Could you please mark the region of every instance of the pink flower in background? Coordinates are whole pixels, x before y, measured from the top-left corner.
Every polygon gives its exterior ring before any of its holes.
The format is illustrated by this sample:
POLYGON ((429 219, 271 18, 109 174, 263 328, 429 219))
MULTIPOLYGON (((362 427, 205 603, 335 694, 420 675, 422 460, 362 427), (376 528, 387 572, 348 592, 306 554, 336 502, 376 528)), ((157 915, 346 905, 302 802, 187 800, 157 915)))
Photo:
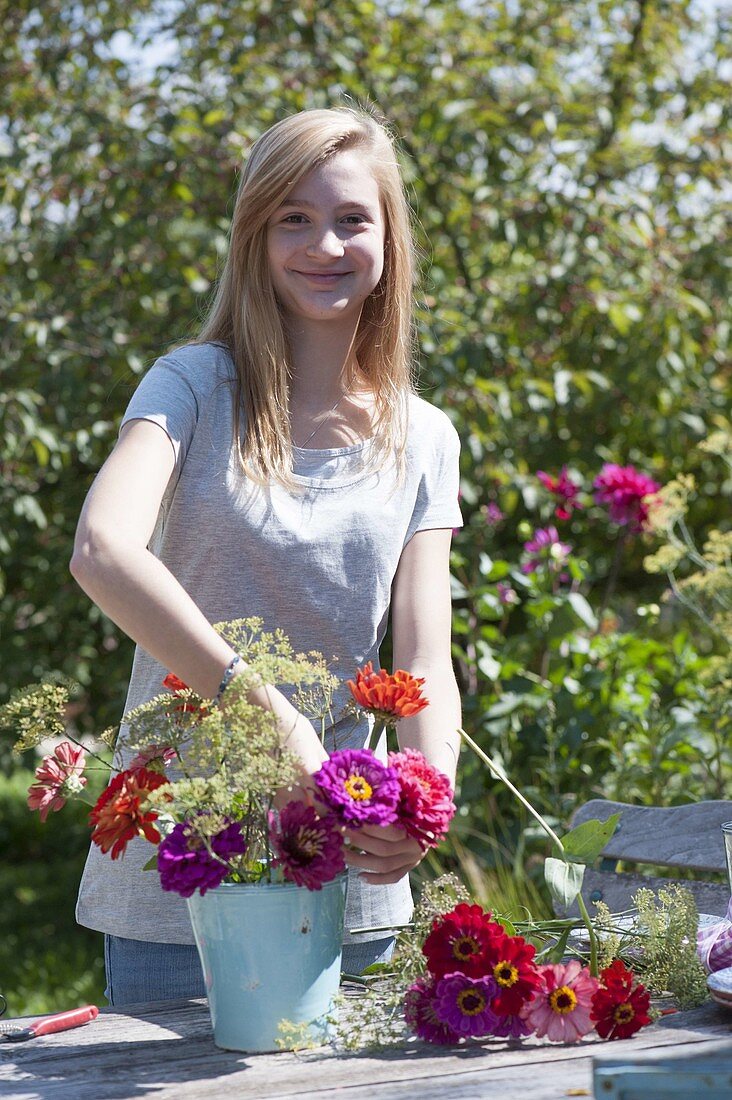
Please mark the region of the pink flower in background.
POLYGON ((565 564, 568 556, 572 550, 572 546, 561 541, 556 527, 552 525, 544 529, 540 528, 535 531, 532 539, 526 542, 523 547, 525 553, 529 555, 521 567, 521 571, 527 575, 535 572, 544 565, 548 566, 551 572, 558 572, 565 564))
POLYGON ((418 980, 409 987, 404 997, 404 1014, 407 1025, 418 1037, 429 1043, 447 1045, 458 1043, 461 1036, 436 1016, 434 998, 436 982, 431 977, 418 980))
POLYGON ((318 816, 314 809, 302 802, 290 801, 277 815, 270 813, 270 835, 273 851, 276 857, 275 864, 281 866, 287 879, 310 890, 318 890, 345 870, 344 843, 334 815, 318 816))
POLYGON ((508 607, 520 603, 518 595, 514 588, 508 582, 498 582, 497 587, 497 594, 500 602, 503 606, 508 607))
POLYGON ((571 960, 568 964, 546 965, 539 968, 543 983, 532 999, 520 1013, 539 1038, 546 1037, 555 1042, 575 1042, 593 1029, 591 1014, 593 996, 601 985, 578 960, 571 960))
POLYGON ((538 471, 537 478, 545 488, 557 498, 555 509, 555 514, 559 519, 566 520, 570 518, 573 510, 583 507, 576 499, 581 487, 570 478, 567 472, 567 467, 563 466, 558 476, 555 477, 543 471, 538 471))
POLYGON ((504 520, 504 514, 496 502, 491 501, 484 505, 481 510, 488 525, 495 526, 504 520))
POLYGON ((456 809, 453 799, 453 791, 448 777, 429 764, 421 752, 407 748, 399 753, 389 752, 388 762, 398 775, 401 791, 395 824, 417 839, 424 849, 435 846, 446 832, 456 809))
POLYGON ((621 526, 627 526, 631 533, 637 534, 643 531, 647 526, 649 510, 647 498, 653 496, 661 488, 660 484, 630 465, 623 467, 616 464, 608 463, 603 466, 600 473, 594 481, 595 499, 598 504, 608 504, 611 521, 621 526))
POLYGON ((41 821, 45 822, 49 812, 61 810, 70 795, 79 793, 88 782, 83 775, 86 758, 85 750, 80 746, 75 746, 68 742, 63 742, 54 749, 53 754, 44 757, 40 766, 36 769, 34 782, 28 790, 27 803, 31 810, 39 809, 41 821))

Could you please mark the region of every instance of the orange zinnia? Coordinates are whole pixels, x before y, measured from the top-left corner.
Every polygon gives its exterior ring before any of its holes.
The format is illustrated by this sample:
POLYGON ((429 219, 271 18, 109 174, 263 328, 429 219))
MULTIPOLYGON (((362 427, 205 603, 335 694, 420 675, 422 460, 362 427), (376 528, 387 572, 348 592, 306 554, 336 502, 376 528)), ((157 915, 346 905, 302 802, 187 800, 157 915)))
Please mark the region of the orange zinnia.
POLYGON ((143 836, 152 843, 157 844, 160 840, 160 834, 153 825, 158 816, 157 812, 143 809, 148 793, 169 782, 166 777, 157 772, 141 768, 134 771, 123 771, 116 776, 99 798, 89 816, 89 821, 94 827, 91 838, 92 842, 98 845, 105 854, 111 850, 111 858, 115 859, 124 854, 127 845, 135 836, 143 836))
POLYGON ((421 695, 421 688, 425 681, 424 678, 416 678, 406 671, 398 670, 391 674, 382 669, 377 673, 373 672, 372 662, 368 662, 363 668, 356 671, 356 680, 347 682, 355 701, 364 709, 371 711, 380 720, 390 725, 399 719, 414 716, 428 705, 428 700, 421 695))

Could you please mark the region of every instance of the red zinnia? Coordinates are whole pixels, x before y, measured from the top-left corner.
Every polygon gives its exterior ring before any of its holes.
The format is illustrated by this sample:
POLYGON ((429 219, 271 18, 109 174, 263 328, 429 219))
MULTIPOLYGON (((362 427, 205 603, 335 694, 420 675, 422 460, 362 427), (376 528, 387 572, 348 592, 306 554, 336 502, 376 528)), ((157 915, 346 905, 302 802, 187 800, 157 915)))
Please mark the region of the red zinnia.
POLYGON ((380 720, 388 724, 392 724, 401 718, 410 717, 418 713, 428 705, 428 700, 422 697, 421 688, 425 681, 424 678, 416 678, 404 670, 397 670, 391 675, 381 668, 377 674, 373 670, 372 662, 368 662, 363 668, 356 671, 356 680, 347 682, 355 701, 363 708, 372 712, 380 720))
POLYGON ((535 948, 522 937, 517 935, 504 935, 495 939, 492 947, 493 953, 489 973, 498 984, 498 992, 494 1001, 494 1010, 500 1015, 518 1015, 523 1007, 533 996, 541 985, 541 975, 534 960, 535 948))
POLYGON ((94 827, 91 838, 93 843, 98 845, 105 854, 111 850, 111 858, 115 859, 123 855, 129 841, 140 835, 156 845, 160 840, 160 835, 153 825, 158 816, 157 812, 143 809, 148 793, 169 782, 167 778, 159 773, 142 768, 133 772, 123 771, 116 776, 99 798, 89 816, 89 821, 94 827))
POLYGON ((432 975, 439 978, 447 974, 459 972, 472 977, 480 977, 492 973, 493 964, 496 959, 496 940, 504 937, 503 927, 491 920, 491 914, 484 912, 480 906, 461 903, 443 918, 436 918, 422 948, 432 975))
POLYGON ((602 1039, 627 1039, 652 1021, 647 1013, 650 1006, 650 995, 641 983, 634 984, 635 975, 620 959, 616 959, 611 965, 600 972, 601 987, 596 991, 592 999, 591 1018, 595 1023, 595 1029, 602 1039))

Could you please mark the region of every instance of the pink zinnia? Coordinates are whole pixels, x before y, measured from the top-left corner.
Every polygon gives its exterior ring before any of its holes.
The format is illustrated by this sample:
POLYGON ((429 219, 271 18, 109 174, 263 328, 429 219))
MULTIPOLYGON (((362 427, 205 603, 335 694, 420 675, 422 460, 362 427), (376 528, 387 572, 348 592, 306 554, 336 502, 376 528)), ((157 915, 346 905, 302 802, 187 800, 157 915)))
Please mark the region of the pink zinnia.
POLYGON ((533 538, 525 543, 523 548, 528 557, 521 567, 521 571, 526 574, 535 573, 542 565, 546 565, 554 572, 559 571, 565 564, 568 556, 572 550, 572 546, 561 541, 556 527, 552 525, 544 529, 537 529, 534 533, 533 538))
POLYGON ((616 464, 608 463, 603 466, 600 473, 594 482, 596 503, 609 505, 610 519, 620 526, 627 526, 632 533, 640 533, 646 528, 649 513, 648 498, 658 492, 661 487, 659 483, 642 473, 631 465, 623 467, 616 464))
POLYGON ((132 772, 141 769, 146 769, 164 774, 167 765, 177 758, 175 750, 168 746, 151 744, 139 751, 131 761, 127 770, 132 772))
POLYGON ((548 965, 539 967, 542 984, 532 999, 520 1013, 540 1039, 546 1036, 550 1041, 563 1042, 575 1042, 594 1028, 591 1018, 592 999, 600 984, 578 960, 571 960, 568 964, 548 965))
POLYGON ((36 769, 34 782, 28 790, 27 804, 31 810, 39 809, 41 821, 45 822, 50 811, 56 812, 64 806, 67 798, 80 792, 88 782, 83 775, 86 753, 82 746, 75 746, 69 742, 63 742, 55 748, 52 755, 44 757, 40 766, 36 769))
POLYGON ((453 791, 448 777, 429 764, 421 752, 410 748, 398 753, 389 753, 388 762, 398 775, 401 791, 395 824, 417 839, 424 849, 435 846, 446 833, 456 809, 453 799, 453 791))
POLYGON ((563 466, 558 476, 555 477, 543 471, 537 471, 537 478, 545 488, 557 498, 557 503, 555 509, 555 514, 559 519, 566 520, 570 518, 573 510, 583 507, 576 499, 581 487, 569 477, 566 466, 563 466))
POLYGON ((409 987, 404 998, 404 1014, 406 1022, 411 1031, 424 1041, 434 1044, 446 1045, 457 1044, 460 1040, 460 1036, 436 1015, 434 999, 436 982, 432 979, 427 978, 418 980, 409 987))

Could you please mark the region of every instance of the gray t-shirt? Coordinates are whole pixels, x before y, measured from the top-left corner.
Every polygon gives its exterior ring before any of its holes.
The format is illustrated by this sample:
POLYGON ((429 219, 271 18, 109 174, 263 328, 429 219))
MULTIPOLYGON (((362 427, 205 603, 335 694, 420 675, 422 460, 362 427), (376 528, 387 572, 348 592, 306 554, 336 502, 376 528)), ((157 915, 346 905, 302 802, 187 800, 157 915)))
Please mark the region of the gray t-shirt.
MULTIPOLYGON (((368 660, 378 669, 379 648, 387 626, 391 588, 403 548, 417 530, 461 526, 458 498, 459 437, 445 414, 415 395, 409 396, 406 477, 399 483, 392 465, 376 471, 368 464, 368 442, 337 449, 295 449, 294 475, 302 490, 292 494, 276 483, 263 490, 241 474, 232 442, 232 359, 223 345, 189 345, 159 359, 140 382, 121 423, 141 418, 161 425, 173 444, 177 461, 163 499, 149 549, 162 560, 212 623, 251 616, 262 617, 265 629, 282 628, 298 652, 321 651, 340 682, 333 699, 334 724, 326 733, 326 749, 364 746, 368 726, 338 719, 350 696, 346 681, 368 660)), ((161 942, 194 943, 184 899, 160 889, 157 873, 141 871, 153 852, 149 844, 139 838, 115 862, 92 846, 80 888, 76 917, 82 925, 117 936, 161 942)), ((380 927, 407 922, 412 908, 407 876, 393 886, 370 886, 350 875, 345 928, 380 927)), ((137 646, 125 711, 159 694, 166 669, 137 646)), ((121 726, 119 766, 128 763, 121 726)))

